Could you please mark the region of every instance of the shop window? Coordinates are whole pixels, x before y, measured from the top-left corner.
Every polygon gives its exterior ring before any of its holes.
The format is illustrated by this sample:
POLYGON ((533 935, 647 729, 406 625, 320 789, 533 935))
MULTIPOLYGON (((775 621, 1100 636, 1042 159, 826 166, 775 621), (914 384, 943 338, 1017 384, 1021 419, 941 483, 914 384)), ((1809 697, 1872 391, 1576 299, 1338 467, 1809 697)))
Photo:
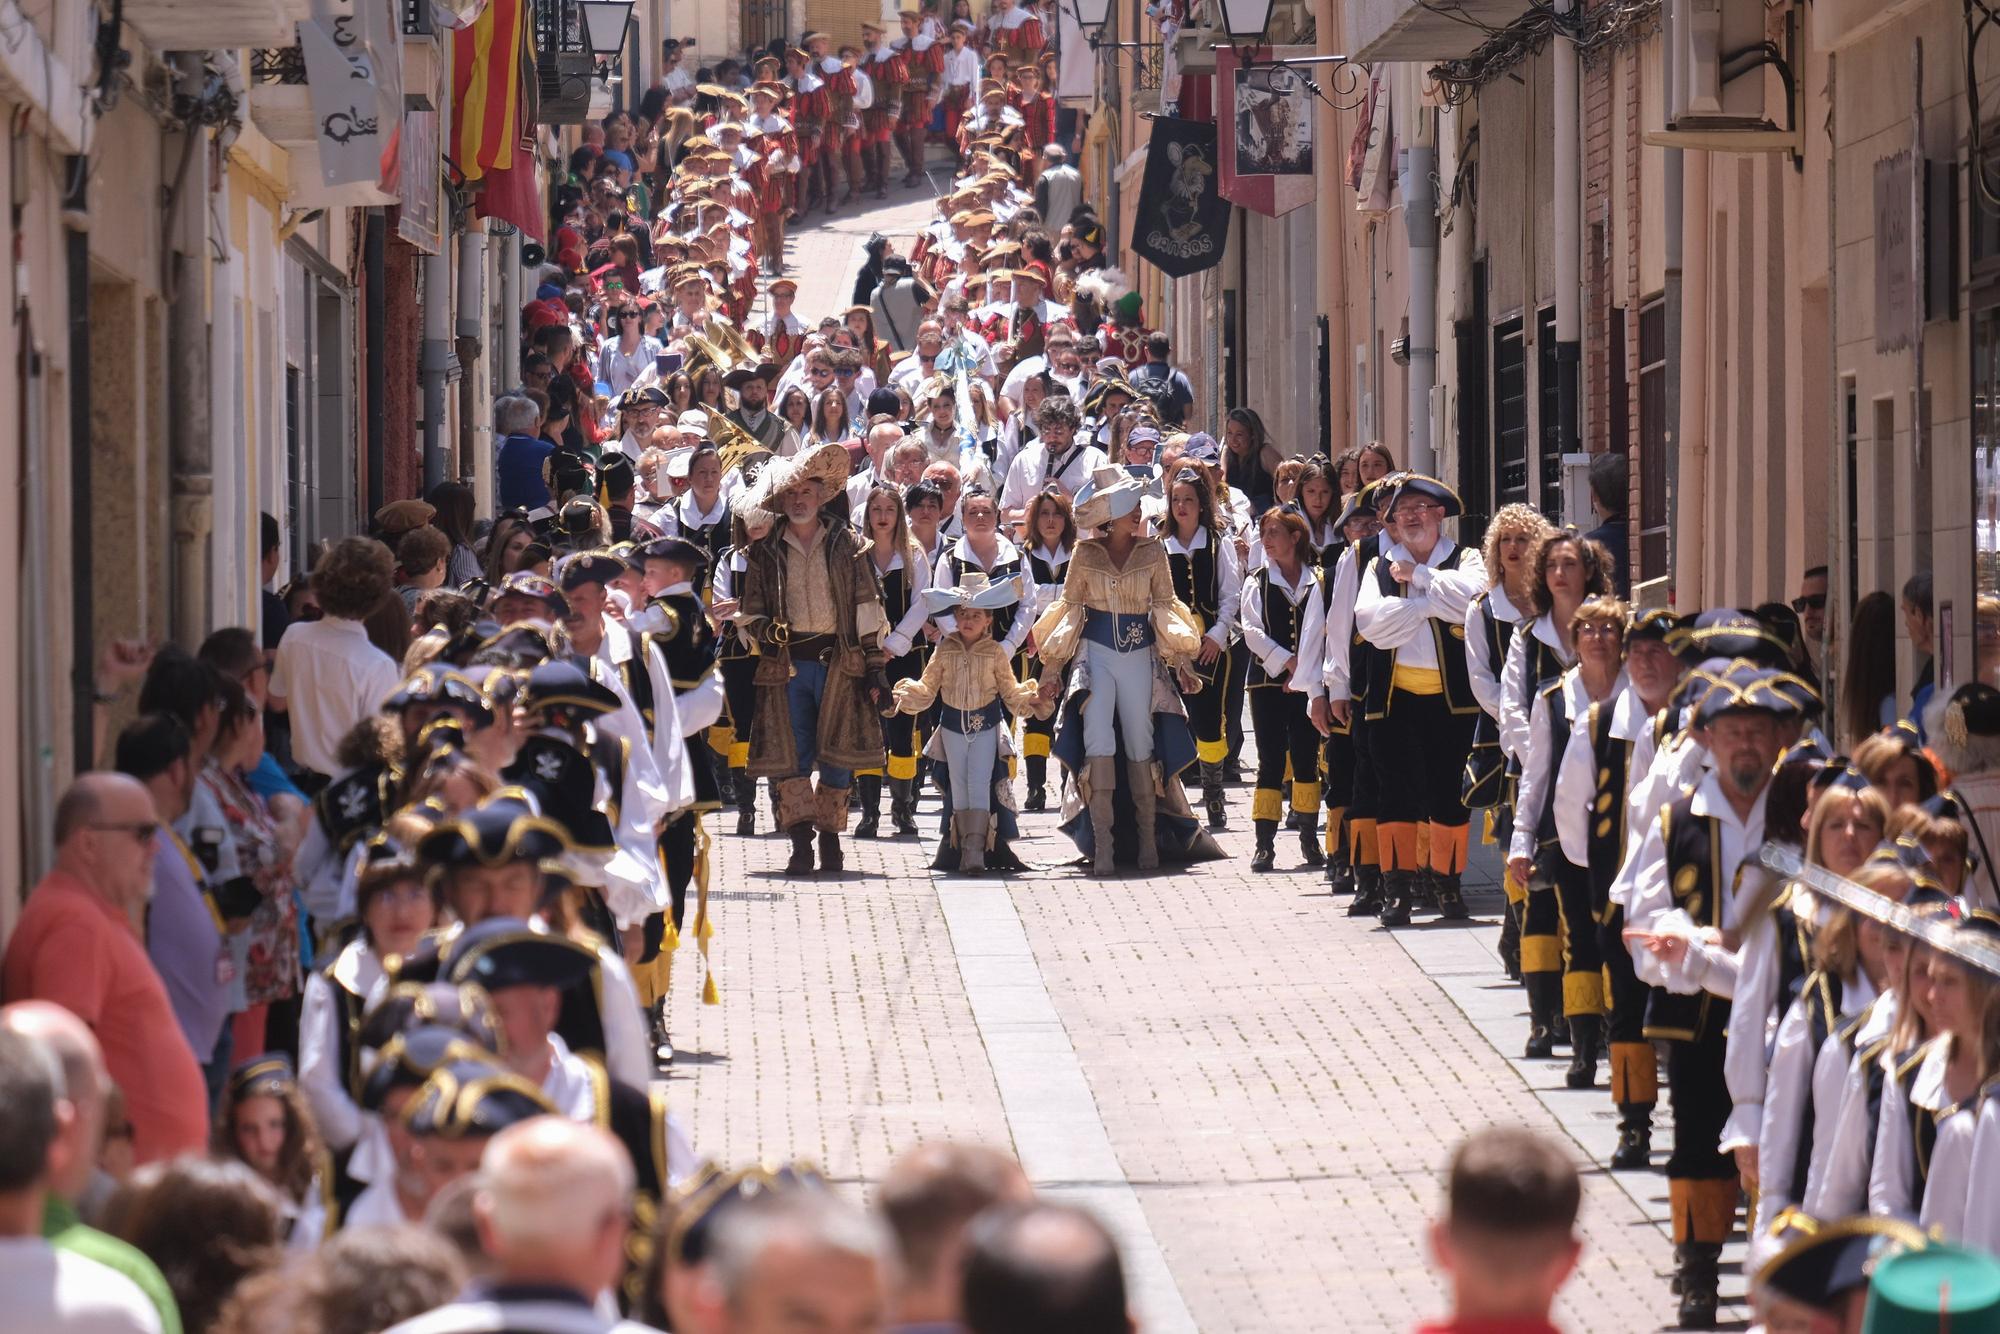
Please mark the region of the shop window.
POLYGON ((1639 316, 1639 463, 1640 485, 1639 512, 1639 582, 1667 576, 1670 541, 1669 449, 1668 359, 1665 300, 1662 295, 1643 304, 1639 316))

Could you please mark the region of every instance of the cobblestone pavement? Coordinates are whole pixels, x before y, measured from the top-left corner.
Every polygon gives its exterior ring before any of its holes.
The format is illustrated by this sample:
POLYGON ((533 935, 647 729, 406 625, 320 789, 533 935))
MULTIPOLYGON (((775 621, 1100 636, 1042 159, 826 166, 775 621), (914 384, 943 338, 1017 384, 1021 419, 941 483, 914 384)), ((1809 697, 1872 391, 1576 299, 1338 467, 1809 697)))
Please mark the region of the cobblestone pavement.
MULTIPOLYGON (((715 966, 723 1003, 703 1008, 692 985, 677 988, 670 1097, 702 1153, 730 1162, 803 1155, 864 1195, 898 1151, 918 1139, 950 1137, 1009 1145, 1041 1188, 1088 1202, 1119 1232, 1148 1330, 1232 1331, 1405 1329, 1443 1304, 1422 1243, 1449 1148, 1471 1128, 1514 1121, 1568 1137, 1586 1165, 1604 1161, 1609 1096, 1563 1091, 1560 1064, 1511 1062, 1526 1028, 1520 992, 1503 984, 1493 952, 1499 897, 1490 880, 1471 886, 1477 922, 1392 933, 1346 916, 1312 873, 1249 874, 1248 789, 1234 788, 1227 860, 1186 872, 1098 881, 1066 863, 1074 852, 1048 815, 1023 815, 1022 856, 1042 869, 1008 880, 963 881, 926 870, 937 822, 934 798, 920 812, 925 838, 854 843, 840 880, 789 882, 765 806, 756 839, 714 839, 715 966)), ((1577 1330, 1656 1330, 1672 1315, 1662 1178, 1586 1168, 1583 1266, 1564 1293, 1562 1323, 1577 1330)), ((868 233, 910 234, 930 208, 911 191, 873 212, 801 234, 792 250, 802 313, 843 308, 868 233)), ((1281 838, 1279 867, 1298 866, 1297 837, 1281 838)))

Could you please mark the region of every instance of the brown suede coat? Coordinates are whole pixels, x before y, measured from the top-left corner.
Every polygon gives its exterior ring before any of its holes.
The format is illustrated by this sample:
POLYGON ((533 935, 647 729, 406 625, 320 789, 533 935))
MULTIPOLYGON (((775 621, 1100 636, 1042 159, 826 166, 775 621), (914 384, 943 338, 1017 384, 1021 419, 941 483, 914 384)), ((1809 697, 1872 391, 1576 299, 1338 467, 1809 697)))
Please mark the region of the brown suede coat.
MULTIPOLYGON (((868 671, 881 669, 887 660, 874 633, 864 644, 857 629, 857 610, 871 602, 880 609, 882 596, 879 581, 868 553, 871 544, 835 513, 822 514, 830 532, 819 548, 826 558, 838 616, 836 635, 841 648, 828 665, 828 679, 820 703, 817 732, 820 761, 850 770, 884 767, 886 760, 881 714, 868 698, 868 671)), ((739 619, 744 631, 762 645, 756 681, 757 703, 749 734, 748 773, 754 777, 784 777, 798 774, 798 754, 791 728, 787 694, 791 665, 788 650, 772 641, 772 625, 784 622, 783 573, 786 556, 782 522, 747 550, 739 619)))

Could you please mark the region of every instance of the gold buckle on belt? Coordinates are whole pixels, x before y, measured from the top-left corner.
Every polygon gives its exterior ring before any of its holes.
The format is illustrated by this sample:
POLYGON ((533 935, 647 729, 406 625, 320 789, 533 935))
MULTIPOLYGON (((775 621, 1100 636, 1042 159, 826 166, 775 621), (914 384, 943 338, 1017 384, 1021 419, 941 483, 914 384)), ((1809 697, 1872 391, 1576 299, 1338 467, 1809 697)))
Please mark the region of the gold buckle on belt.
POLYGON ((775 646, 788 646, 791 641, 791 631, 788 622, 773 620, 768 629, 767 634, 768 641, 775 646))

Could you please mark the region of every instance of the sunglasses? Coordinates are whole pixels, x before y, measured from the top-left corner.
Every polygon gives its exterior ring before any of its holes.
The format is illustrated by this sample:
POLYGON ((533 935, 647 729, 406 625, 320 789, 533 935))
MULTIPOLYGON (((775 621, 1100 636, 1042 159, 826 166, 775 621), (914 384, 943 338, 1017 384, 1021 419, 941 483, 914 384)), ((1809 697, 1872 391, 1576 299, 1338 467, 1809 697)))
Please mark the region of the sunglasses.
POLYGON ((1816 610, 1822 610, 1827 604, 1827 594, 1820 594, 1803 595, 1793 599, 1790 604, 1791 608, 1797 613, 1802 613, 1809 609, 1816 610))
POLYGON ((96 831, 126 833, 142 844, 152 843, 162 825, 157 821, 136 821, 134 822, 115 822, 93 823, 86 827, 96 831))

